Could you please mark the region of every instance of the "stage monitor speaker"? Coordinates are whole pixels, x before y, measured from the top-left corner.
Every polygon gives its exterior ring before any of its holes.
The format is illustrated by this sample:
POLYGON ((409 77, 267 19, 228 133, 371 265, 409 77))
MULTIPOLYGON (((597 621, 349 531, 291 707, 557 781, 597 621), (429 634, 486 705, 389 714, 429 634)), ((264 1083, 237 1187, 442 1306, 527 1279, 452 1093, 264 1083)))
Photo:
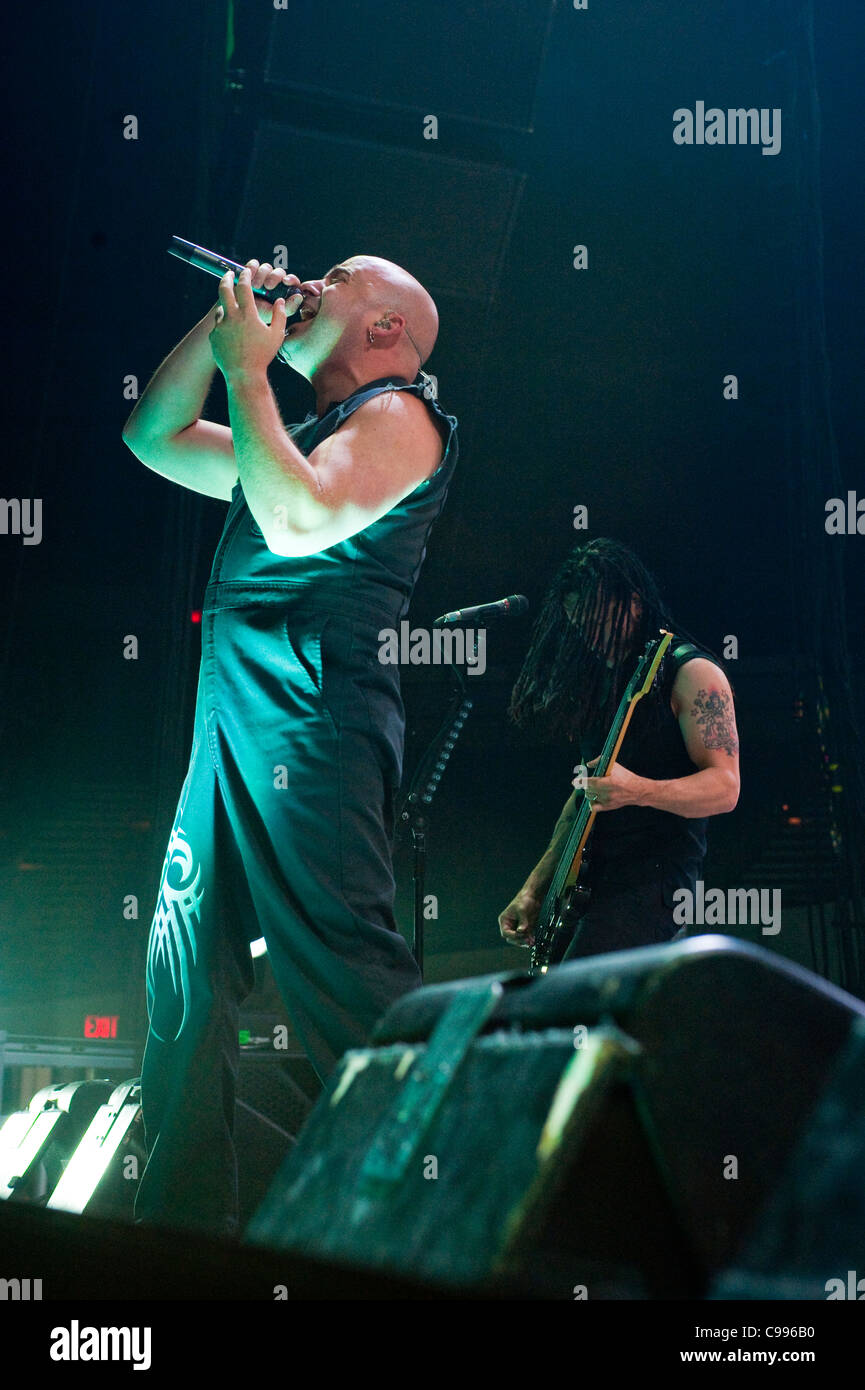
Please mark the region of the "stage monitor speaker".
POLYGON ((399 999, 377 1027, 372 1048, 347 1053, 247 1234, 249 1240, 450 1283, 479 1284, 502 1278, 527 1282, 550 1298, 679 1298, 704 1296, 713 1275, 730 1263, 818 1100, 830 1068, 865 1005, 761 948, 709 934, 673 945, 612 954, 557 967, 541 978, 510 974, 429 987, 399 999))
POLYGON ((733 1267, 723 1272, 714 1283, 711 1297, 724 1300, 865 1300, 865 1020, 856 1018, 848 1040, 810 1122, 733 1267))

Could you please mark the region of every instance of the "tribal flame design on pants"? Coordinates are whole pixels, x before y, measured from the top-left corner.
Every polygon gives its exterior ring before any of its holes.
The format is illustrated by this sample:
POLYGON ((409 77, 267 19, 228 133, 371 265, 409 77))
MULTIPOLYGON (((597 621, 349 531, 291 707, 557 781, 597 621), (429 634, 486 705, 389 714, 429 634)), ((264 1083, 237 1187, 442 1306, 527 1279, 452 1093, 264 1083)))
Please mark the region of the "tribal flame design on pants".
POLYGON ((135 1219, 236 1234, 239 1218, 234 1101, 240 1063, 240 1006, 256 985, 249 940, 265 937, 270 968, 298 1039, 324 1083, 346 1050, 365 1046, 377 1021, 395 998, 421 983, 420 972, 394 921, 390 845, 395 787, 399 784, 402 710, 397 683, 377 659, 380 622, 307 612, 289 626, 285 591, 255 591, 248 599, 227 585, 224 607, 205 606, 202 628, 202 663, 189 769, 179 797, 148 944, 147 989, 150 1026, 142 1068, 142 1105, 149 1159, 136 1196, 135 1219))
MULTIPOLYGON (((201 924, 201 904, 204 894, 201 866, 196 864, 191 847, 182 829, 176 825, 170 837, 161 879, 158 900, 149 937, 146 974, 148 1011, 152 1030, 162 1042, 173 1042, 180 1037, 189 1015, 191 995, 190 986, 190 963, 195 966, 197 955, 196 930, 201 924), (175 1017, 179 1017, 176 1027, 166 1026, 165 1013, 157 1021, 154 1017, 154 1003, 157 996, 156 975, 159 970, 168 971, 176 1006, 175 1017)), ((161 990, 160 997, 164 1002, 166 990, 161 990)))

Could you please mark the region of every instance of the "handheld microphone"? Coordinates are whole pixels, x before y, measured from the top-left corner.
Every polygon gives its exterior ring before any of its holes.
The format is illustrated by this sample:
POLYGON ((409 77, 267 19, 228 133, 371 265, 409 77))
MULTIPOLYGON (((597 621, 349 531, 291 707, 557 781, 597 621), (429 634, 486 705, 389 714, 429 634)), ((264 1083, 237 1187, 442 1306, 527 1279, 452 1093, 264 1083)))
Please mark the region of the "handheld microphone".
MULTIPOLYGON (((236 284, 240 273, 245 267, 239 263, 176 236, 172 236, 172 243, 167 249, 168 253, 196 268, 204 271, 221 279, 229 270, 234 271, 234 279, 236 284)), ((272 304, 279 299, 290 299, 292 295, 299 293, 298 287, 281 284, 270 289, 253 288, 253 294, 272 304)), ((302 297, 295 309, 286 313, 289 320, 297 314, 303 306, 302 297)))
POLYGON ((470 625, 479 621, 482 623, 491 618, 523 614, 528 610, 529 604, 525 596, 516 594, 501 600, 449 612, 434 620, 433 626, 470 625))

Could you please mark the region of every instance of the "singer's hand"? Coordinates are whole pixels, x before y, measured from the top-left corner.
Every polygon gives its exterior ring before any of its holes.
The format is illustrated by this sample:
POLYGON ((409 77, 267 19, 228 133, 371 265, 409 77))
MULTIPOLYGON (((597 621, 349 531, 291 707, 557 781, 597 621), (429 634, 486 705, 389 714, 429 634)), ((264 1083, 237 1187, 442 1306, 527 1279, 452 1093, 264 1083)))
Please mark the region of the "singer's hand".
MULTIPOLYGON (((267 263, 260 263, 253 258, 246 263, 251 272, 251 283, 253 290, 262 288, 271 289, 281 284, 300 286, 300 282, 297 276, 274 267, 267 263)), ((259 315, 266 324, 270 324, 272 320, 273 305, 262 298, 256 296, 256 304, 259 315)), ((295 296, 291 296, 285 303, 292 311, 298 307, 295 296)), ((298 297, 303 297, 298 287, 298 297)))
MULTIPOLYGON (((280 299, 272 307, 268 324, 252 291, 253 269, 247 265, 241 273, 235 286, 233 272, 228 271, 219 284, 219 304, 215 312, 215 325, 209 336, 214 361, 227 378, 254 377, 263 374, 283 343, 287 316, 285 301, 280 299)), ((261 274, 265 267, 258 267, 256 274, 264 285, 269 277, 261 274)), ((277 283, 286 274, 268 269, 271 275, 277 274, 277 283)))

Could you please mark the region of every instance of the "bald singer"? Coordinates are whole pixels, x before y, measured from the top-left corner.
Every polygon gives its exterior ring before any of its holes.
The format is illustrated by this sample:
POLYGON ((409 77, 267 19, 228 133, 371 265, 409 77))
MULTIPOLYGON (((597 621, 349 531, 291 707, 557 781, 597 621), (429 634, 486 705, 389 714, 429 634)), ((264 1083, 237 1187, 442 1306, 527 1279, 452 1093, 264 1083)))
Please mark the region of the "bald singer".
POLYGON ((346 1050, 365 1045, 375 1022, 395 998, 421 984, 420 973, 395 923, 391 846, 395 797, 401 778, 404 726, 398 667, 379 660, 379 633, 403 619, 457 460, 456 420, 441 410, 433 380, 422 369, 436 341, 439 317, 429 292, 401 267, 377 257, 356 254, 311 281, 251 260, 236 281, 230 271, 219 285, 219 302, 161 364, 126 424, 123 440, 145 465, 179 485, 230 503, 203 605, 201 662, 191 756, 166 854, 146 955, 149 1034, 141 1076, 148 1159, 136 1199, 135 1219, 236 1236, 239 1228, 234 1125, 239 1005, 254 983, 250 943, 264 937, 274 976, 294 1028, 322 1082, 346 1050), (300 424, 284 427, 266 372, 276 358, 288 364, 313 387, 316 408, 300 424), (225 378, 230 426, 200 418, 217 367, 225 378), (290 285, 296 293, 272 306, 252 291, 290 285), (288 309, 302 303, 298 320, 288 323, 288 309))

